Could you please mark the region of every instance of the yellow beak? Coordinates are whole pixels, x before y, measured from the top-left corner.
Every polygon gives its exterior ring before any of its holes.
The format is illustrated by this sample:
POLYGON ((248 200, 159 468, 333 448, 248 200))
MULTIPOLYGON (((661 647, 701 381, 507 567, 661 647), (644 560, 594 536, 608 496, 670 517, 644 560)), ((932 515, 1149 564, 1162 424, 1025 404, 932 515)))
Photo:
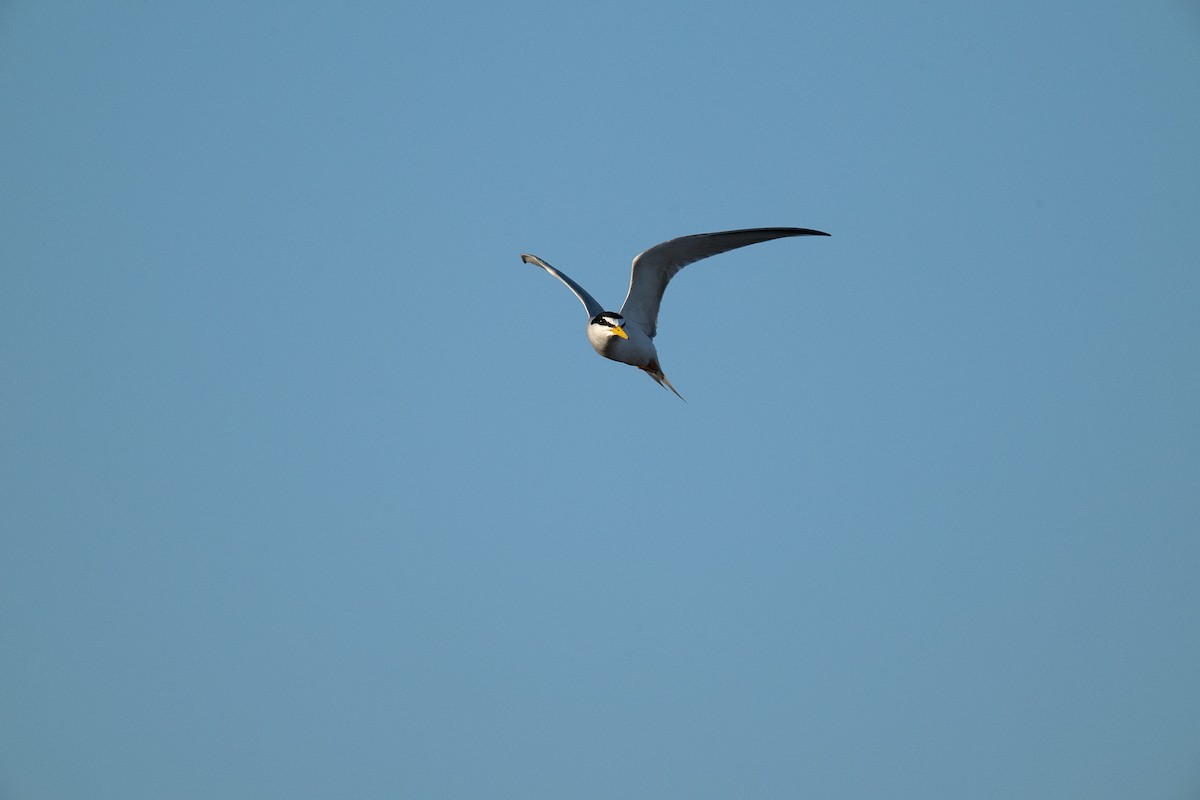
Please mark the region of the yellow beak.
POLYGON ((612 330, 613 334, 622 338, 628 340, 628 336, 623 329, 619 326, 613 326, 612 330))

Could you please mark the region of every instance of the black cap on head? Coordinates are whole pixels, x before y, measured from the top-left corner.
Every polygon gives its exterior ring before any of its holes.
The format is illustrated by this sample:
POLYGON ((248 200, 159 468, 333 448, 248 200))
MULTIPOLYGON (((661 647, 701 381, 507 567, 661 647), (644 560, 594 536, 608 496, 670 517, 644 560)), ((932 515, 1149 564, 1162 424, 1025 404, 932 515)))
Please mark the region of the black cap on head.
POLYGON ((624 321, 623 317, 619 314, 612 312, 603 312, 592 318, 591 323, 611 327, 617 325, 621 325, 624 321))

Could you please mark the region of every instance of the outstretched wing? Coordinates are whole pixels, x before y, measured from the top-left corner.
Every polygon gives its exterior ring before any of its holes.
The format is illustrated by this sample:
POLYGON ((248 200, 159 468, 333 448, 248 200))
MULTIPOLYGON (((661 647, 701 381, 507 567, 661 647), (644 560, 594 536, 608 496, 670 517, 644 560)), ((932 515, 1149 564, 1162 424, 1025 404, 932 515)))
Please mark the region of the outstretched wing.
POLYGON ((565 284, 579 299, 583 304, 590 319, 603 312, 602 306, 585 290, 568 276, 548 264, 538 257, 522 253, 521 258, 523 262, 533 264, 542 268, 565 284))
POLYGON ((778 238, 810 235, 829 236, 823 232, 809 229, 781 228, 750 229, 692 235, 673 239, 650 248, 637 256, 633 262, 630 289, 620 312, 629 323, 637 323, 651 338, 656 335, 657 318, 662 297, 669 281, 684 267, 699 260, 731 250, 778 238))

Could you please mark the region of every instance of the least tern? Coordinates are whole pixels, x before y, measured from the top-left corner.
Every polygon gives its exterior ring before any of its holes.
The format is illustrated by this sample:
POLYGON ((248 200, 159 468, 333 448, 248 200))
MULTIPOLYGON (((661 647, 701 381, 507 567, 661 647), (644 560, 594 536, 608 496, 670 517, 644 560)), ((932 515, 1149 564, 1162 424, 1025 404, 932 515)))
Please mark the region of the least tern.
POLYGON ((597 353, 609 359, 635 366, 683 399, 663 374, 653 340, 657 332, 657 319, 662 298, 668 282, 685 266, 708 257, 746 246, 779 238, 797 236, 830 236, 822 231, 799 228, 776 227, 705 233, 680 237, 655 245, 634 258, 629 291, 620 312, 606 311, 591 295, 572 279, 536 256, 521 254, 523 262, 539 266, 564 283, 582 302, 588 315, 587 338, 597 353))

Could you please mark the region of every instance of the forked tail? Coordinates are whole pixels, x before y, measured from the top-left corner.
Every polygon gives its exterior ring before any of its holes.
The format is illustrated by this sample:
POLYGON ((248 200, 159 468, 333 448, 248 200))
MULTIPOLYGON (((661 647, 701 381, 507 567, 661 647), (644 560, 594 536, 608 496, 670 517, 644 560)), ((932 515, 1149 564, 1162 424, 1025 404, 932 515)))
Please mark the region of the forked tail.
POLYGON ((653 359, 646 367, 639 367, 660 385, 671 390, 675 395, 685 402, 686 401, 675 388, 666 377, 656 359, 653 359))

